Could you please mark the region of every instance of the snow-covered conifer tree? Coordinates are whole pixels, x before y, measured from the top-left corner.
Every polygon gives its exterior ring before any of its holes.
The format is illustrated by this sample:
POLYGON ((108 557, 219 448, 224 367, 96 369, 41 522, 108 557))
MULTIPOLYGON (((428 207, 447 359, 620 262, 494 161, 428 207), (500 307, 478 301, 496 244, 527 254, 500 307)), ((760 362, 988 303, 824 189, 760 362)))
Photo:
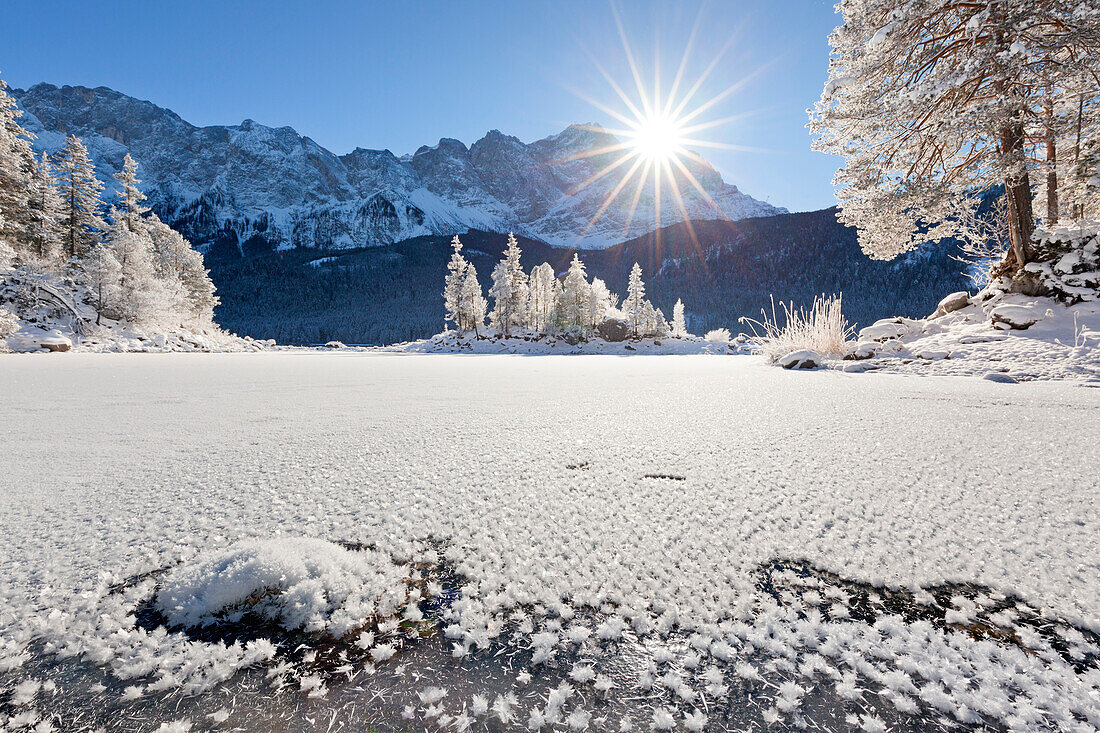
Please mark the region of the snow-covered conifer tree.
POLYGON ((16 245, 22 240, 30 218, 29 200, 34 170, 34 154, 31 145, 34 135, 23 128, 17 120, 23 114, 6 90, 7 84, 0 79, 0 234, 16 245))
POLYGON ((529 280, 528 316, 527 323, 528 327, 540 333, 545 333, 549 328, 553 316, 556 303, 556 277, 552 266, 547 263, 543 263, 532 270, 529 280))
POLYGON ((180 298, 180 285, 178 281, 170 282, 157 277, 153 254, 153 245, 144 226, 139 226, 137 231, 130 229, 121 213, 112 209, 112 217, 114 221, 109 230, 107 243, 120 268, 118 307, 120 315, 130 322, 144 324, 157 324, 167 315, 178 313, 180 298))
POLYGON ((50 161, 47 155, 43 153, 37 163, 31 186, 31 197, 29 201, 30 226, 26 233, 29 249, 38 267, 55 268, 62 260, 62 232, 61 221, 64 215, 64 207, 50 161))
POLYGON ((647 299, 642 302, 640 309, 640 314, 638 331, 638 335, 642 337, 648 337, 656 335, 658 328, 658 322, 657 311, 649 300, 647 299))
POLYGON ((616 296, 610 292, 603 280, 599 278, 594 278, 589 288, 588 317, 589 328, 594 329, 605 320, 609 312, 616 308, 618 304, 616 296))
POLYGON ((487 305, 481 286, 478 280, 475 266, 470 262, 466 267, 460 300, 460 309, 456 323, 459 330, 468 331, 473 330, 476 337, 480 338, 480 330, 484 323, 487 305))
POLYGON ((836 5, 844 20, 829 38, 833 50, 829 79, 810 119, 817 150, 846 158, 836 177, 842 221, 857 228, 861 247, 872 257, 888 260, 926 241, 954 236, 969 237, 979 197, 972 194, 1004 184, 1010 249, 1004 266, 1014 270, 1028 262, 1028 244, 1035 225, 1029 168, 1035 164, 1031 151, 1050 85, 1060 86, 1087 73, 1096 76, 1100 47, 1100 6, 1075 0, 983 0, 979 2, 932 0, 900 3, 895 0, 842 0, 836 5))
POLYGON ((97 244, 79 260, 83 282, 93 295, 94 300, 93 305, 97 314, 96 325, 101 325, 103 314, 116 307, 120 296, 120 283, 121 269, 118 262, 106 244, 97 244))
POLYGON ((575 253, 564 279, 561 297, 557 301, 557 325, 564 330, 571 329, 579 329, 583 334, 587 334, 591 324, 589 316, 590 296, 590 286, 588 282, 584 265, 579 256, 575 253))
POLYGON ((76 135, 70 135, 66 138, 65 147, 56 157, 56 169, 63 207, 63 214, 60 224, 66 256, 79 256, 99 242, 99 235, 106 227, 99 214, 102 204, 99 197, 104 185, 94 176, 94 168, 86 148, 76 135))
POLYGON ((525 325, 528 296, 527 276, 523 270, 520 261, 521 252, 514 234, 509 232, 507 246, 503 258, 494 269, 492 276, 492 286, 489 293, 494 300, 493 310, 490 316, 492 323, 504 337, 508 337, 512 327, 525 325))
POLYGON ((123 169, 112 176, 120 183, 120 190, 116 192, 121 200, 117 203, 116 208, 130 229, 136 232, 144 214, 149 211, 148 207, 143 206, 142 202, 146 200, 146 196, 137 188, 140 181, 137 176, 138 163, 127 153, 124 158, 123 169))
POLYGON ((663 312, 660 308, 656 308, 654 312, 654 335, 659 338, 667 338, 671 333, 671 328, 663 312))
POLYGON ((673 311, 673 318, 671 326, 671 336, 678 338, 683 338, 689 335, 686 325, 684 307, 681 299, 677 299, 673 311))
POLYGON ((633 335, 637 338, 643 331, 643 322, 645 298, 645 285, 642 279, 642 271, 640 265, 636 262, 630 272, 628 284, 628 294, 622 305, 622 309, 633 335))
POLYGON ((214 309, 219 303, 215 287, 204 265, 202 254, 194 249, 188 241, 178 232, 162 222, 154 213, 141 221, 140 226, 151 241, 155 275, 166 283, 169 292, 176 291, 181 302, 175 309, 181 316, 189 315, 197 323, 207 325, 212 322, 214 309))
POLYGON ((1069 99, 1062 102, 1070 109, 1066 123, 1066 138, 1061 148, 1064 173, 1060 180, 1059 196, 1065 204, 1064 209, 1071 218, 1078 220, 1100 217, 1100 96, 1091 96, 1086 93, 1087 85, 1083 83, 1078 90, 1070 90, 1069 99), (1075 101, 1073 91, 1077 91, 1075 101))
POLYGON ((446 277, 443 295, 445 303, 445 322, 453 323, 459 331, 464 330, 462 324, 462 315, 464 311, 462 298, 466 280, 466 274, 469 263, 460 253, 463 245, 456 234, 451 241, 453 250, 446 277))

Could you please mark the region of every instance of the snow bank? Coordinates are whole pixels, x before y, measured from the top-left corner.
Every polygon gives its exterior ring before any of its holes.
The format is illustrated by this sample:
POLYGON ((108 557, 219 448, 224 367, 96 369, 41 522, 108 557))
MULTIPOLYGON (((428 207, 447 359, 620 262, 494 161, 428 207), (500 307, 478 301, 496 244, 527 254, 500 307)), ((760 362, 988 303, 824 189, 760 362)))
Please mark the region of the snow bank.
POLYGON ((0 322, 10 317, 11 323, 0 323, 0 351, 29 352, 220 352, 259 351, 274 346, 274 341, 258 341, 248 337, 239 337, 210 324, 167 323, 141 326, 104 317, 97 320, 94 308, 88 304, 95 300, 86 287, 65 276, 44 274, 30 275, 20 269, 0 269, 0 322))
POLYGON ((932 315, 924 319, 884 319, 861 330, 844 361, 833 360, 831 366, 849 371, 877 370, 932 375, 984 376, 993 373, 1011 374, 1012 380, 1061 379, 1100 383, 1100 302, 1089 301, 1067 304, 1053 297, 1038 297, 1006 292, 992 286, 960 302, 959 294, 950 295, 932 315))
POLYGON ((628 355, 635 354, 667 355, 710 354, 748 354, 747 337, 739 336, 733 339, 711 340, 695 337, 646 338, 612 342, 596 337, 575 344, 560 338, 534 335, 506 338, 495 336, 476 338, 471 334, 463 334, 450 330, 427 339, 383 347, 381 351, 408 353, 522 354, 527 355, 588 354, 628 355))
POLYGON ((189 563, 174 571, 157 593, 156 605, 173 626, 191 627, 209 624, 225 618, 226 614, 252 611, 291 630, 301 629, 310 632, 325 632, 337 638, 363 626, 374 616, 390 617, 406 599, 401 570, 385 554, 369 551, 353 551, 323 540, 302 538, 279 538, 240 543, 215 555, 189 563))

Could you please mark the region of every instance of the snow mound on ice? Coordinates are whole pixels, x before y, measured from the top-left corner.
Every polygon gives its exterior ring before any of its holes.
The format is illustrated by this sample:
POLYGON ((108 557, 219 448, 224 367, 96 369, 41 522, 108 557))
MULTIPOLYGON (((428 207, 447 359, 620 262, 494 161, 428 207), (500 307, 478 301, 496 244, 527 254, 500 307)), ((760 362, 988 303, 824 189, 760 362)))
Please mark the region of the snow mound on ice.
POLYGON ((381 553, 370 551, 353 551, 323 540, 304 538, 280 538, 239 543, 220 553, 183 566, 171 574, 156 596, 157 607, 174 626, 192 627, 213 623, 234 612, 252 611, 290 630, 302 629, 308 632, 324 632, 339 637, 365 625, 373 615, 390 616, 403 604, 407 596, 402 580, 403 572, 381 553))
POLYGON ((814 351, 806 349, 802 349, 788 353, 776 361, 784 369, 813 369, 825 362, 821 355, 814 351))

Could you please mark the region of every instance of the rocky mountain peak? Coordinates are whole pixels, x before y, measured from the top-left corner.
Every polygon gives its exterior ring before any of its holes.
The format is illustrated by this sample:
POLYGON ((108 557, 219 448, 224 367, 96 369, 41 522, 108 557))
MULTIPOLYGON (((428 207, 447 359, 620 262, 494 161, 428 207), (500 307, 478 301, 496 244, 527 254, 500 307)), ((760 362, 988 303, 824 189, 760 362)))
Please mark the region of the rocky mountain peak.
MULTIPOLYGON (((505 232, 510 230, 560 246, 605 247, 652 230, 654 222, 644 214, 652 202, 642 194, 636 218, 624 215, 630 201, 613 201, 597 224, 588 225, 618 181, 613 175, 582 188, 607 157, 587 155, 618 142, 597 124, 572 125, 554 135, 528 144, 495 128, 468 147, 457 139, 444 137, 434 146, 422 146, 412 155, 399 158, 387 150, 356 149, 339 157, 291 127, 268 127, 248 118, 235 126, 195 127, 167 109, 107 88, 38 84, 26 90, 11 90, 25 112, 24 125, 39 136, 35 146, 47 152, 57 151, 70 131, 85 140, 97 164, 97 173, 110 185, 127 151, 139 162, 144 188, 162 217, 180 224, 200 246, 232 232, 241 239, 260 236, 272 246, 350 247, 392 243, 415 235, 460 233, 469 228, 505 232)), ((690 218, 709 219, 768 215, 782 210, 752 199, 724 181, 710 165, 695 161, 688 166, 722 211, 717 211, 689 185, 681 186, 690 218)), ((682 213, 665 208, 666 225, 682 219, 682 213)))

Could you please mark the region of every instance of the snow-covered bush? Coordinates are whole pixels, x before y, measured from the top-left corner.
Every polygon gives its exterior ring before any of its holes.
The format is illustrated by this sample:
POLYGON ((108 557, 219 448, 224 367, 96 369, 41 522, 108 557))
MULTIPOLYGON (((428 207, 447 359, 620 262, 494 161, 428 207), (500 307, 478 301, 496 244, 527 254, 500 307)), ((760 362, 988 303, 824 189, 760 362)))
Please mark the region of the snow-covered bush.
POLYGON ((353 551, 323 540, 304 538, 280 538, 271 540, 242 542, 210 557, 183 565, 171 574, 156 596, 157 607, 173 626, 193 627, 217 621, 234 612, 252 611, 291 630, 302 629, 308 632, 324 632, 338 638, 367 624, 371 617, 391 617, 406 602, 407 593, 402 581, 404 572, 384 554, 371 551, 353 551))
POLYGON ((729 330, 725 328, 720 328, 709 331, 705 334, 704 339, 709 342, 716 343, 727 343, 730 341, 731 335, 729 330))
POLYGON ((0 305, 0 351, 7 351, 6 338, 16 331, 18 327, 18 319, 9 311, 4 307, 0 305))
POLYGON ((853 332, 842 312, 842 296, 823 296, 816 297, 811 309, 795 308, 793 303, 781 303, 783 318, 777 317, 773 300, 771 314, 762 311, 763 323, 752 319, 741 319, 751 325, 757 340, 757 351, 765 355, 770 364, 795 351, 812 351, 825 356, 843 356, 847 349, 847 341, 853 332), (758 325, 763 332, 755 331, 758 325))
POLYGON ((6 243, 0 240, 0 269, 5 269, 11 266, 16 256, 16 252, 6 243))

